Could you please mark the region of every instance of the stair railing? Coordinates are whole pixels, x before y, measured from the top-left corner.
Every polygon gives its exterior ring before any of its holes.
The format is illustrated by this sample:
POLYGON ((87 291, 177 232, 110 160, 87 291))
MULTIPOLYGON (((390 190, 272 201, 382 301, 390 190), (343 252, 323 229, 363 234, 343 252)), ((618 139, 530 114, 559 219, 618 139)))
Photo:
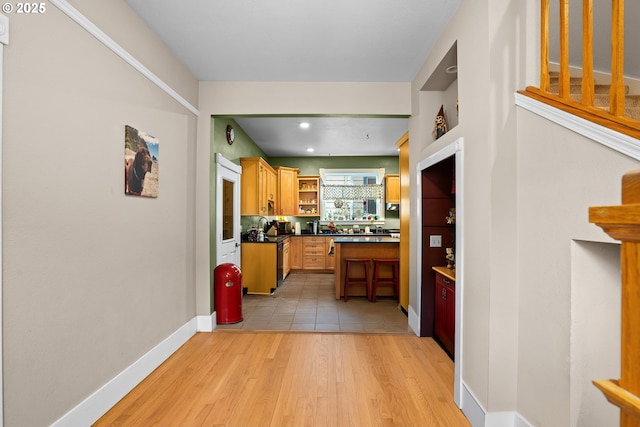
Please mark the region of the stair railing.
POLYGON ((560 50, 558 81, 558 94, 550 93, 549 48, 549 19, 550 13, 549 0, 540 0, 541 8, 540 27, 540 88, 530 86, 520 93, 551 105, 562 110, 633 137, 640 140, 640 121, 625 116, 624 51, 624 0, 612 0, 612 32, 611 36, 612 56, 611 77, 609 97, 609 111, 594 107, 594 94, 595 86, 593 68, 593 0, 583 0, 582 7, 582 65, 581 102, 571 100, 569 61, 569 0, 559 0, 559 19, 560 25, 559 38, 560 50))
POLYGON ((640 169, 625 174, 622 180, 622 205, 605 207, 589 207, 589 221, 599 226, 614 239, 621 240, 621 261, 622 281, 621 304, 621 375, 619 380, 598 380, 593 382, 603 393, 609 402, 620 408, 620 427, 640 427, 640 169))

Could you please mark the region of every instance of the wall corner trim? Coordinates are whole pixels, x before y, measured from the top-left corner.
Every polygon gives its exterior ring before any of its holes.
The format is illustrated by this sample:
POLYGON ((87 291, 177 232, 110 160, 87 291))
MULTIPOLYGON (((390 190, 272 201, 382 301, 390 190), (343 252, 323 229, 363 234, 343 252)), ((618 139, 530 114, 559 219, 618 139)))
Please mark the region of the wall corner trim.
POLYGON ((529 111, 601 144, 632 158, 636 160, 640 160, 640 144, 638 140, 631 137, 558 109, 519 93, 515 93, 515 104, 529 111))
POLYGON ((197 315, 197 332, 211 332, 216 329, 217 325, 217 316, 215 311, 210 315, 197 315))
POLYGON ((197 319, 193 318, 117 375, 51 425, 51 427, 61 427, 86 426, 91 425, 101 417, 154 370, 193 336, 197 330, 197 319))
POLYGON ((150 70, 118 44, 99 28, 65 0, 50 0, 50 2, 64 13, 122 59, 177 101, 196 116, 200 114, 199 110, 191 104, 150 70))

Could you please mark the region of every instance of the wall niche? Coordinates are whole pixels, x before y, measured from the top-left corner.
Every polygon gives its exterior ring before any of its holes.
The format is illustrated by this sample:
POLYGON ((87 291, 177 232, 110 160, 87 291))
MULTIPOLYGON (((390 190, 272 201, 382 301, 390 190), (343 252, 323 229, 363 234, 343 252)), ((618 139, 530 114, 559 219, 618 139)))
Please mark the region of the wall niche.
MULTIPOLYGON (((448 132, 459 124, 458 85, 457 42, 455 42, 445 55, 421 89, 425 96, 427 111, 432 112, 433 122, 433 129, 436 125, 436 118, 442 105, 448 132)), ((437 139, 437 135, 433 135, 433 140, 437 139)))

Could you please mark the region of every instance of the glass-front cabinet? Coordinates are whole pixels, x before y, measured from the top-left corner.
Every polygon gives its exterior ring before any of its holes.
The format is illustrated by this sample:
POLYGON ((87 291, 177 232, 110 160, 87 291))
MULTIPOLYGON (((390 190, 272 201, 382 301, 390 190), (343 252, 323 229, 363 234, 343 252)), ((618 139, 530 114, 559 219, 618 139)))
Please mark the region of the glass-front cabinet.
POLYGON ((298 183, 298 216, 313 216, 317 217, 319 215, 318 211, 319 207, 319 176, 299 176, 297 181, 298 183))
POLYGON ((321 188, 320 195, 320 219, 326 221, 366 221, 370 222, 384 219, 384 169, 352 169, 348 170, 334 169, 320 169, 321 188))

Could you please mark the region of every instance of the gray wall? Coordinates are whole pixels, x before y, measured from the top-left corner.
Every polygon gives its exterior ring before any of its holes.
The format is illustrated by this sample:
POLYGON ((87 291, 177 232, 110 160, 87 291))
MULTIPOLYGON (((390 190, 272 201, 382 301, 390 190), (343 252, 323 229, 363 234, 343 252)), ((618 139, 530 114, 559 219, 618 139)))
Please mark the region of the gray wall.
MULTIPOLYGON (((3 303, 4 397, 5 426, 48 426, 195 316, 193 223, 194 185, 193 170, 196 117, 134 70, 51 4, 46 2, 46 13, 38 15, 10 15, 10 44, 4 50, 3 204, 3 303), (156 200, 123 195, 124 129, 127 124, 160 138, 159 196, 156 200)), ((75 0, 71 3, 194 105, 198 106, 198 84, 121 0, 75 0)))

